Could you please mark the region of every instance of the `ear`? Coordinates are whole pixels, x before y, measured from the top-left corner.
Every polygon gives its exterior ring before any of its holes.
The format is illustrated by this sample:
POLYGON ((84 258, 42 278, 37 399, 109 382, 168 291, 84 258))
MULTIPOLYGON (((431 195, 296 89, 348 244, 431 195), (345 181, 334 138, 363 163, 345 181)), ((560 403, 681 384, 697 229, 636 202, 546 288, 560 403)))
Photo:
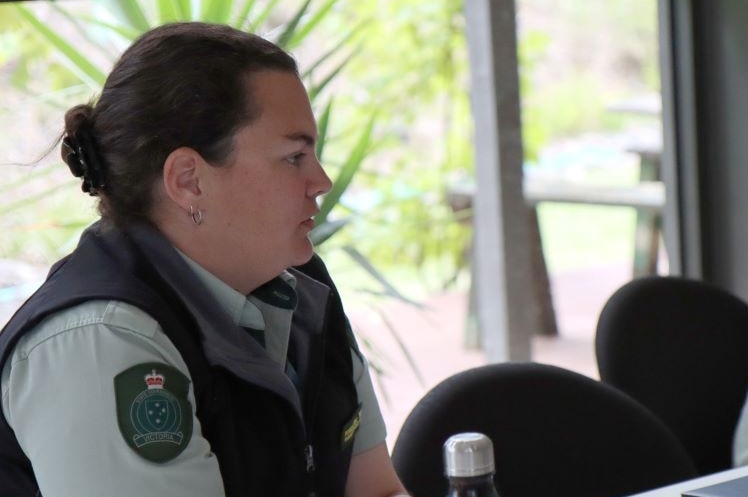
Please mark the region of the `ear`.
POLYGON ((200 185, 200 172, 205 162, 201 155, 193 149, 188 147, 181 147, 172 151, 165 160, 163 170, 163 183, 166 195, 174 202, 184 209, 193 204, 197 204, 202 192, 200 185))

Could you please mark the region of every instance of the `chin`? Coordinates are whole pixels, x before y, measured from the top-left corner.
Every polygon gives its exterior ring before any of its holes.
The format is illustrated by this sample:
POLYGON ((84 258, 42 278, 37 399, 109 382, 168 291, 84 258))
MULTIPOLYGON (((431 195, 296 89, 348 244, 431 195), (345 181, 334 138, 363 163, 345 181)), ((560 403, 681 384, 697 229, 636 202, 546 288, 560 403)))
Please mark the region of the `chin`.
POLYGON ((291 266, 296 266, 304 264, 309 261, 312 257, 314 252, 314 248, 310 242, 308 242, 306 247, 301 248, 295 252, 292 256, 293 261, 291 266))

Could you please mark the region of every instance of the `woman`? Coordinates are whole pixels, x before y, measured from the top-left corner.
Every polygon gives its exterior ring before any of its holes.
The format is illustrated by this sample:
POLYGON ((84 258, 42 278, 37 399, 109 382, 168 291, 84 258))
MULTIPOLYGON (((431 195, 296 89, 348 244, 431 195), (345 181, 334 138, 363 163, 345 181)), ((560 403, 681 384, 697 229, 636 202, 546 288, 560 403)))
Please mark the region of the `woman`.
POLYGON ((59 497, 114 496, 247 496, 254 495, 385 496, 405 493, 392 467, 384 440, 384 427, 364 359, 357 348, 332 281, 308 239, 319 197, 332 186, 315 156, 316 124, 294 60, 270 41, 225 26, 181 22, 157 28, 141 36, 117 61, 96 104, 76 106, 66 113, 62 155, 74 175, 82 179, 84 191, 99 197, 101 220, 85 231, 75 251, 53 267, 45 284, 19 310, 0 335, 2 370, 2 413, 0 423, 0 485, 4 495, 59 497))

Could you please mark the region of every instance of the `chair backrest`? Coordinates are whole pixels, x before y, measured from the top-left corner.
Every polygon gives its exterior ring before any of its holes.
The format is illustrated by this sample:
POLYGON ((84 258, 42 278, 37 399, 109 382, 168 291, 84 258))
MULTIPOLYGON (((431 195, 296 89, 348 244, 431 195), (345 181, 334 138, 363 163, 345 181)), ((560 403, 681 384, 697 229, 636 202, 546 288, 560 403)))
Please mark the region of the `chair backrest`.
POLYGON ((406 488, 416 497, 445 496, 447 481, 443 474, 442 445, 449 436, 457 432, 474 431, 485 433, 493 440, 496 466, 495 484, 501 497, 545 496, 564 497, 615 497, 630 494, 693 477, 697 474, 690 459, 674 435, 652 414, 632 399, 615 389, 583 375, 554 366, 532 363, 509 362, 484 366, 468 370, 449 377, 429 391, 416 405, 404 422, 392 451, 393 463, 406 488))
POLYGON ((702 475, 731 467, 733 435, 748 388, 748 304, 726 291, 704 282, 673 276, 654 276, 631 281, 614 292, 601 311, 597 327, 595 345, 598 367, 601 380, 623 391, 637 400, 660 418, 682 442, 702 475))

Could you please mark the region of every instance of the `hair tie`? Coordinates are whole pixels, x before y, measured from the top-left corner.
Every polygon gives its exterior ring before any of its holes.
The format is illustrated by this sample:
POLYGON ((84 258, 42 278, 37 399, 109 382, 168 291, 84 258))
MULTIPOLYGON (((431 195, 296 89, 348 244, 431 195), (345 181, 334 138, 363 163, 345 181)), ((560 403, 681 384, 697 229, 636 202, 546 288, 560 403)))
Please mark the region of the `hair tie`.
POLYGON ((80 128, 72 135, 67 135, 63 138, 61 152, 62 158, 74 176, 83 179, 81 188, 85 192, 96 197, 100 191, 104 189, 106 172, 103 161, 100 157, 94 140, 88 129, 80 128))

